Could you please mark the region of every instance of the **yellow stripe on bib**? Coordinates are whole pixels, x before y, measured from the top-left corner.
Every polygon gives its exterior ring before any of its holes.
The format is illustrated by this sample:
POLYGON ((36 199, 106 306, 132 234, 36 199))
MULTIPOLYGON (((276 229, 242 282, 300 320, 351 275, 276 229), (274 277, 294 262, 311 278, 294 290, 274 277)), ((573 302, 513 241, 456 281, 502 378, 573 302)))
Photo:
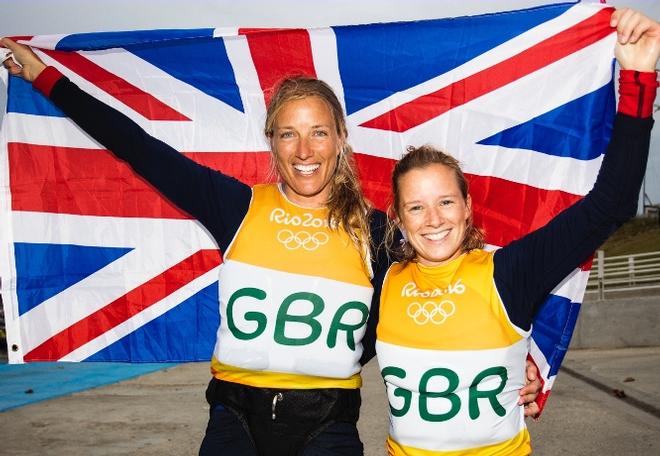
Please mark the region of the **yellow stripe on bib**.
POLYGON ((262 388, 305 389, 335 388, 350 389, 360 388, 362 385, 361 375, 358 373, 346 379, 342 379, 284 373, 261 371, 255 371, 220 363, 214 358, 212 359, 211 370, 216 379, 262 388))
POLYGON ((526 456, 531 454, 530 438, 527 429, 523 429, 520 433, 510 440, 496 444, 456 451, 432 451, 399 445, 399 444, 388 436, 386 447, 388 456, 526 456))

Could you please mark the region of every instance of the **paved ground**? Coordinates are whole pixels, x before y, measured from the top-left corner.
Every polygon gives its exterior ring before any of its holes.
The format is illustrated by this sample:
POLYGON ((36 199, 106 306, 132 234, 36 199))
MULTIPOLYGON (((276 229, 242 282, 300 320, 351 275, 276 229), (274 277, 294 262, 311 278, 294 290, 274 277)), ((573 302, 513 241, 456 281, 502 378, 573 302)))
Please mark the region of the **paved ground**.
POLYGON ((57 397, 67 395, 103 385, 112 384, 166 368, 178 364, 150 363, 102 363, 98 362, 74 363, 62 363, 48 362, 30 363, 18 365, 8 365, 5 357, 0 363, 0 412, 57 397))
MULTIPOLYGON (((13 409, 0 414, 1 443, 0 455, 27 455, 46 454, 54 456, 73 455, 192 455, 196 453, 206 421, 207 408, 202 396, 209 375, 206 363, 182 365, 123 382, 13 409)), ((572 350, 564 364, 566 368, 557 381, 550 403, 540 422, 529 422, 536 455, 660 455, 660 347, 650 348, 607 350, 572 350), (619 398, 613 394, 614 389, 618 391, 619 398)), ((384 454, 383 443, 387 430, 386 404, 376 366, 371 363, 365 370, 364 403, 360 425, 367 456, 384 454)))

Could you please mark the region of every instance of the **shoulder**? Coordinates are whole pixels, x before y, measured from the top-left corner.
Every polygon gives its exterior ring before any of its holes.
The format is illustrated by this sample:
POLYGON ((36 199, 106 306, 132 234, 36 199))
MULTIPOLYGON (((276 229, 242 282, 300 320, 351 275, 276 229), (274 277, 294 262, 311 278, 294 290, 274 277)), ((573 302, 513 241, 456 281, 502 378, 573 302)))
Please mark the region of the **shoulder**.
POLYGON ((252 193, 254 197, 276 197, 280 195, 279 189, 277 184, 274 184, 256 184, 250 188, 252 193))
POLYGON ((277 184, 271 183, 269 184, 256 184, 252 187, 253 191, 258 192, 256 191, 263 192, 278 192, 279 190, 277 184))
POLYGON ((415 267, 415 263, 411 261, 412 262, 395 262, 391 264, 386 275, 391 276, 396 276, 400 274, 408 269, 415 267))
POLYGON ((468 252, 466 259, 474 263, 492 262, 494 256, 497 251, 488 251, 484 249, 473 249, 468 252))

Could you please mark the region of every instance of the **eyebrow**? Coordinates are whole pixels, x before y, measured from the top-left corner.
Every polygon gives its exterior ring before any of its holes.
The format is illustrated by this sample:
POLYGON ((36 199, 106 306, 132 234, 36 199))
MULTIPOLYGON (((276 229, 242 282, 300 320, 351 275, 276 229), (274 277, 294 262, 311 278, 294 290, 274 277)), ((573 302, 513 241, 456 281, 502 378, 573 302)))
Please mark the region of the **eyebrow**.
MULTIPOLYGON (((309 128, 311 129, 322 128, 326 128, 331 129, 332 127, 331 125, 323 124, 316 124, 318 125, 313 125, 309 128)), ((274 128, 275 130, 290 129, 295 130, 296 128, 292 126, 288 126, 284 125, 286 126, 275 126, 274 128)))
MULTIPOLYGON (((437 199, 453 198, 457 198, 461 195, 459 194, 447 194, 439 196, 438 197, 437 199)), ((402 205, 415 204, 421 203, 424 201, 422 200, 412 200, 410 201, 402 201, 402 205)))

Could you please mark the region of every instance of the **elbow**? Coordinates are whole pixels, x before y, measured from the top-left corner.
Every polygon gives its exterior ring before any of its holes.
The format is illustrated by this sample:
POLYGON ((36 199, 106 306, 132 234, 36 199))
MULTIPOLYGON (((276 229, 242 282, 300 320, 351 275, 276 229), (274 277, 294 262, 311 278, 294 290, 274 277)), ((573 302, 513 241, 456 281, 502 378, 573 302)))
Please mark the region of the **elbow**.
POLYGON ((615 224, 620 225, 628 221, 636 216, 638 207, 638 197, 636 193, 634 196, 630 195, 623 197, 620 194, 618 198, 613 195, 605 198, 585 198, 584 203, 592 209, 589 210, 592 221, 598 225, 605 224, 615 224))
POLYGON ((618 225, 622 225, 633 218, 637 215, 638 203, 636 198, 634 202, 631 201, 614 214, 614 220, 618 225))

